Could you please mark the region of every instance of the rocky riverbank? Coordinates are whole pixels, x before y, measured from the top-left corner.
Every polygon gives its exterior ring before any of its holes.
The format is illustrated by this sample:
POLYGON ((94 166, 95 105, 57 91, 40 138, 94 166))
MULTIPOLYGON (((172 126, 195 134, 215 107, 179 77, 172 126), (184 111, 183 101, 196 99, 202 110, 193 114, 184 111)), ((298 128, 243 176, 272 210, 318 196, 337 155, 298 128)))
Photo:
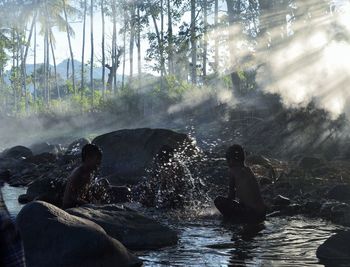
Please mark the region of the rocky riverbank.
MULTIPOLYGON (((153 159, 162 145, 172 146, 181 156, 183 162, 188 168, 197 185, 197 194, 192 194, 196 204, 205 205, 210 203, 214 197, 227 192, 227 167, 221 149, 205 151, 198 149, 193 140, 186 135, 167 130, 157 129, 137 129, 118 131, 102 135, 90 141, 99 145, 104 152, 101 172, 96 177, 98 182, 90 188, 90 197, 96 205, 69 210, 70 214, 95 223, 100 226, 108 237, 121 241, 124 246, 130 249, 151 249, 175 244, 178 239, 175 232, 133 211, 114 204, 132 200, 133 192, 140 182, 144 181, 147 176, 147 169, 151 168, 153 159)), ((246 164, 251 167, 259 182, 270 216, 290 216, 301 214, 306 216, 323 218, 342 225, 350 226, 350 160, 328 160, 320 156, 297 156, 290 160, 281 160, 248 151, 246 164)), ((68 145, 41 143, 30 147, 18 146, 7 149, 0 154, 0 176, 14 186, 28 186, 27 193, 18 199, 23 203, 41 200, 59 207, 61 205, 63 192, 67 178, 73 169, 79 164, 81 148, 91 140, 81 138, 68 145)), ((54 210, 54 206, 49 206, 48 210, 54 210)))

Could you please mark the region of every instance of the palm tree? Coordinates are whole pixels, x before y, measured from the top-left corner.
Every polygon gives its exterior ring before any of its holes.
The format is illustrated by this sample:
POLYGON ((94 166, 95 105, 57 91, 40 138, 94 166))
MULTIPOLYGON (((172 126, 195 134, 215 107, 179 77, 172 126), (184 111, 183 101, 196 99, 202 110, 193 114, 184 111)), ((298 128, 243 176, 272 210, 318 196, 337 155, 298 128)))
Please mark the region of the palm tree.
POLYGON ((75 80, 75 76, 74 59, 74 55, 72 49, 71 40, 70 38, 74 33, 69 25, 67 13, 66 2, 66 0, 62 0, 64 16, 65 20, 66 30, 69 47, 71 60, 72 68, 72 83, 74 95, 75 94, 76 94, 75 80))
POLYGON ((86 24, 87 6, 87 0, 84 0, 84 7, 83 24, 83 32, 82 49, 82 56, 81 79, 81 99, 83 98, 84 82, 84 67, 85 47, 85 40, 86 24))
POLYGON ((93 0, 91 0, 90 12, 91 20, 91 33, 90 31, 91 37, 91 58, 90 75, 91 88, 92 96, 92 108, 94 105, 94 88, 93 73, 94 55, 94 40, 93 42, 94 36, 93 19, 93 0))

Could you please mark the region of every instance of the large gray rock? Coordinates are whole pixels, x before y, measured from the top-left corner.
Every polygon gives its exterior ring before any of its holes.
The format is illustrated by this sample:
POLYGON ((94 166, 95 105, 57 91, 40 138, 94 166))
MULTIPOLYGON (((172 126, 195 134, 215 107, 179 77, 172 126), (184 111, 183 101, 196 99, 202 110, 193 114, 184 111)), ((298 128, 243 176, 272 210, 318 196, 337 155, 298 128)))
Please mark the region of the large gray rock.
POLYGON ((108 175, 112 184, 119 185, 125 184, 125 182, 132 183, 137 183, 140 177, 146 174, 146 169, 150 167, 153 161, 154 156, 158 153, 161 147, 165 145, 184 152, 184 153, 189 155, 193 154, 196 149, 191 139, 185 134, 175 132, 170 130, 162 129, 154 129, 144 128, 142 129, 129 129, 112 132, 96 137, 92 142, 100 147, 103 152, 103 156, 101 170, 103 175, 108 175))
POLYGON ((90 205, 82 207, 67 210, 68 213, 93 221, 102 227, 109 235, 123 243, 128 248, 134 250, 154 249, 177 244, 178 238, 176 232, 152 219, 146 217, 135 211, 115 205, 107 205, 99 206, 90 205))
POLYGON ((310 170, 315 168, 323 166, 324 164, 323 160, 319 158, 315 157, 312 157, 306 156, 302 158, 301 158, 298 163, 298 166, 302 169, 306 170, 310 170))
POLYGON ((23 146, 14 146, 16 147, 9 148, 2 152, 1 157, 6 158, 20 159, 25 158, 31 157, 33 155, 32 151, 28 148, 23 146))
MULTIPOLYGON (((321 261, 329 264, 329 266, 337 266, 341 263, 345 263, 349 264, 350 260, 350 245, 349 247, 350 239, 350 231, 343 231, 332 236, 327 239, 323 244, 318 247, 316 254, 321 261)), ((343 266, 350 266, 348 265, 340 265, 343 266)))
POLYGON ((81 138, 72 142, 68 147, 66 153, 65 151, 65 155, 74 156, 80 157, 82 149, 85 145, 90 143, 91 142, 87 139, 85 138, 81 138))
POLYGON ((120 242, 107 235, 105 231, 99 226, 91 221, 73 216, 54 206, 41 201, 28 204, 21 210, 17 217, 17 222, 23 241, 27 264, 28 267, 63 267, 78 267, 82 266, 87 267, 117 267, 142 266, 142 262, 128 251, 120 242))
POLYGON ((343 201, 350 200, 350 185, 346 184, 340 184, 333 186, 327 193, 327 198, 336 200, 341 201, 343 201))
POLYGON ((38 155, 43 153, 47 153, 56 154, 59 152, 59 148, 55 145, 51 144, 47 142, 42 142, 40 143, 36 143, 30 146, 30 148, 34 155, 38 155))

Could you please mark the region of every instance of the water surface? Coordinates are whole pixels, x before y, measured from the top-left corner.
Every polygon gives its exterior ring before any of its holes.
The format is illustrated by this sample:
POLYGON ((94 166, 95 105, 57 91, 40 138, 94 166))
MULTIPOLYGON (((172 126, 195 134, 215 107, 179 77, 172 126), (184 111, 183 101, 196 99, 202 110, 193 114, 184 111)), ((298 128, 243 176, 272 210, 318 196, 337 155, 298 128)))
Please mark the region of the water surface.
MULTIPOLYGON (((217 267, 226 266, 312 266, 321 266, 315 254, 317 247, 321 244, 331 235, 344 228, 320 219, 311 219, 300 216, 285 218, 269 218, 262 227, 247 230, 240 226, 225 223, 216 215, 204 217, 194 217, 190 220, 166 220, 169 226, 177 230, 179 234, 179 240, 178 245, 158 250, 136 252, 144 261, 146 266, 158 267, 169 266, 217 267)), ((12 216, 16 216, 22 207, 17 201, 18 195, 25 193, 26 189, 10 187, 6 185, 2 190, 5 202, 12 216)), ((163 216, 153 214, 153 216, 162 219, 163 216)))

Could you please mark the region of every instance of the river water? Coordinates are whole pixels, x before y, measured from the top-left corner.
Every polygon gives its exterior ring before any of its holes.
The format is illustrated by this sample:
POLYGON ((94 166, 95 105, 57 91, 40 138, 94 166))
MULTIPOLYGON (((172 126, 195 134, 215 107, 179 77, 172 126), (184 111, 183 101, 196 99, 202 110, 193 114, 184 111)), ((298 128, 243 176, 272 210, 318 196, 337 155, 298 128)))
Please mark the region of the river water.
MULTIPOLYGON (((319 219, 312 219, 299 216, 286 218, 270 218, 257 229, 247 229, 222 222, 219 216, 213 214, 185 220, 167 220, 168 224, 178 231, 180 239, 178 245, 158 250, 136 252, 138 256, 144 260, 145 266, 159 267, 168 266, 194 266, 199 267, 206 266, 210 267, 233 266, 322 266, 315 255, 317 247, 332 234, 344 228, 319 219)), ((5 202, 12 216, 16 216, 21 208, 17 201, 18 195, 24 193, 25 189, 6 186, 2 190, 5 202)))

